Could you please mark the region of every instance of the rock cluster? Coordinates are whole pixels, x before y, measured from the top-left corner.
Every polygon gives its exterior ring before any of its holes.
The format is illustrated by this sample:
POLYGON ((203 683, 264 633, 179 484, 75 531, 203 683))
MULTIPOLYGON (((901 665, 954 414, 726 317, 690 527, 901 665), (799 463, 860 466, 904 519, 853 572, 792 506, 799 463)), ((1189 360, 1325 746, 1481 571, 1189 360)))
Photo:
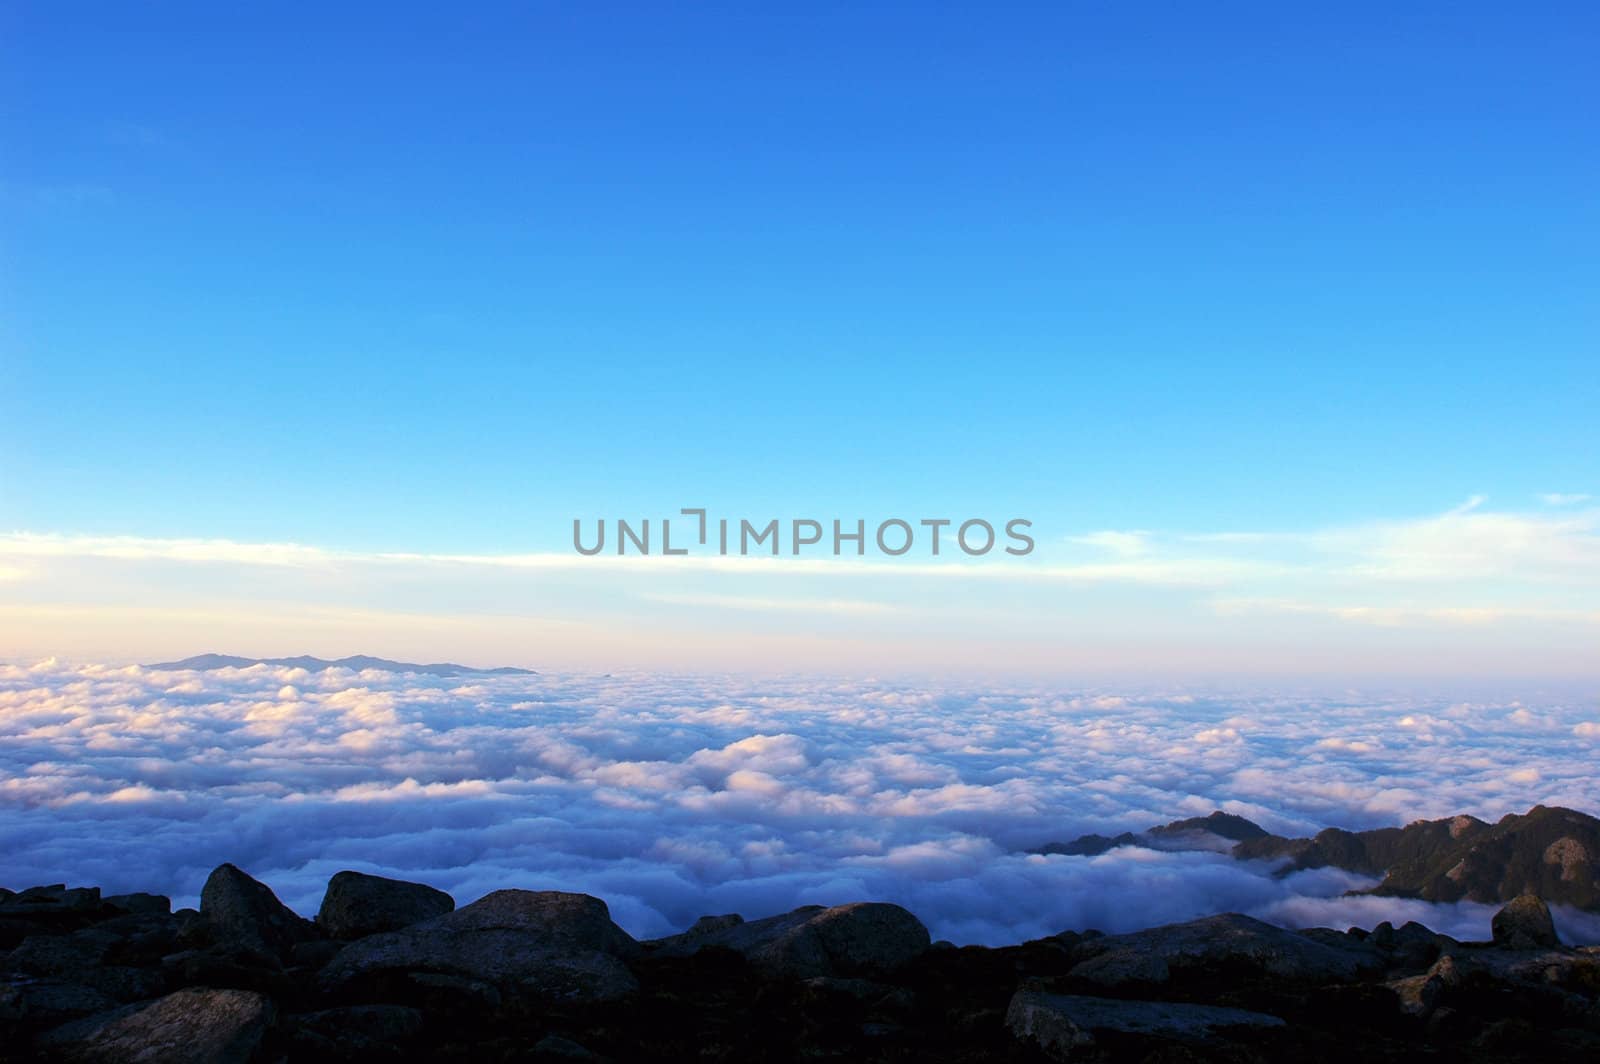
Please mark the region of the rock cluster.
POLYGON ((0 893, 0 1060, 205 1064, 294 1061, 847 1060, 1013 1061, 1542 1059, 1600 1060, 1600 949, 1562 946, 1543 900, 1520 897, 1495 917, 1492 942, 1461 943, 1414 923, 1372 929, 1290 931, 1233 913, 1117 936, 1072 932, 997 950, 935 943, 911 912, 881 902, 806 908, 758 919, 710 915, 679 936, 639 943, 619 927, 597 897, 553 891, 499 890, 462 907, 431 887, 349 872, 334 876, 315 922, 288 910, 266 886, 230 864, 208 877, 199 910, 172 911, 166 898, 54 885, 0 893))

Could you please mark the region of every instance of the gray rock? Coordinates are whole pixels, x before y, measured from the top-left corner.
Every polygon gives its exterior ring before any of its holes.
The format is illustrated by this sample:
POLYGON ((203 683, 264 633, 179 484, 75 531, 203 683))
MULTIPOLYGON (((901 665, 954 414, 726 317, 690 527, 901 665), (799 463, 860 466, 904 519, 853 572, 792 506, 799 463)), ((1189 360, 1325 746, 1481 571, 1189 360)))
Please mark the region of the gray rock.
POLYGON ((518 1000, 543 1005, 580 1005, 620 1001, 637 993, 640 984, 625 964, 610 954, 591 951, 576 954, 552 953, 530 955, 529 973, 516 981, 514 991, 518 1000))
POLYGON ((0 979, 0 1024, 14 1024, 40 1029, 57 1025, 69 1020, 114 1008, 119 1002, 94 988, 68 981, 18 975, 0 979))
POLYGON ((1108 987, 1145 983, 1155 984, 1186 975, 1203 975, 1222 966, 1232 971, 1249 970, 1265 976, 1298 981, 1322 981, 1352 978, 1362 971, 1382 967, 1376 949, 1355 939, 1342 948, 1238 914, 1223 915, 1094 940, 1080 945, 1080 951, 1094 954, 1071 968, 1072 977, 1108 987))
POLYGON ((171 914, 171 901, 167 896, 138 892, 134 893, 109 896, 102 899, 104 904, 127 913, 161 915, 171 914))
POLYGON ((1110 1032, 1183 1042, 1208 1042, 1228 1028, 1267 1028, 1284 1026, 1284 1021, 1276 1016, 1233 1008, 1179 1003, 1125 1000, 1055 994, 1024 988, 1013 995, 1006 1014, 1006 1026, 1015 1039, 1037 1048, 1056 1060, 1076 1060, 1095 1056, 1096 1034, 1110 1032))
POLYGON ((378 933, 397 930, 453 911, 456 905, 449 894, 426 885, 390 879, 352 871, 340 871, 330 881, 316 920, 324 932, 337 939, 350 940, 378 933))
POLYGON ((1495 945, 1510 949, 1538 949, 1560 946, 1560 941, 1547 905, 1539 896, 1527 894, 1513 900, 1494 915, 1492 922, 1492 934, 1495 945))
POLYGON ((693 943, 746 923, 740 914, 702 915, 686 930, 677 934, 643 942, 642 946, 647 951, 666 951, 671 955, 687 955, 693 943))
POLYGON ((65 883, 45 885, 37 885, 26 888, 16 894, 16 900, 23 901, 46 899, 57 899, 68 891, 65 883))
POLYGON ((589 895, 567 892, 506 889, 493 892, 463 908, 419 926, 455 931, 512 930, 536 934, 547 947, 602 951, 622 956, 635 956, 640 952, 638 943, 611 920, 606 902, 589 895))
POLYGON ((347 945, 322 971, 319 982, 330 991, 359 991, 364 986, 388 990, 408 975, 431 974, 490 985, 498 994, 518 1002, 591 1003, 616 1000, 636 992, 638 983, 621 959, 638 954, 638 944, 611 921, 604 901, 582 894, 502 890, 454 912, 395 931, 369 936, 347 945))
POLYGON ((687 931, 683 932, 683 937, 696 937, 715 933, 745 923, 743 916, 736 914, 707 915, 701 916, 687 931))
POLYGON ((319 940, 300 943, 294 946, 288 959, 291 965, 316 971, 326 966, 343 947, 345 943, 331 940, 319 940))
POLYGON ((554 1034, 549 1034, 540 1039, 532 1048, 534 1061, 584 1061, 588 1062, 599 1061, 600 1057, 580 1044, 554 1034))
POLYGON ((1425 974, 1391 981, 1386 984, 1398 997, 1402 1011, 1412 1016, 1425 1017, 1433 1013, 1448 992, 1459 987, 1464 980, 1464 973, 1452 955, 1446 954, 1438 959, 1425 974))
POLYGON ((247 946, 223 943, 204 950, 186 950, 161 958, 161 968, 171 985, 197 985, 253 991, 273 997, 287 997, 295 993, 295 985, 275 956, 247 946))
POLYGON ((1592 997, 1597 971, 1594 959, 1577 950, 1557 947, 1542 950, 1506 949, 1495 946, 1469 945, 1440 959, 1429 972, 1447 977, 1446 987, 1452 987, 1469 978, 1480 984, 1500 984, 1504 989, 1514 986, 1547 988, 1551 986, 1570 985, 1592 997))
POLYGON ((6 967, 13 971, 38 975, 69 976, 98 966, 118 940, 116 936, 103 933, 93 929, 86 929, 70 935, 36 935, 22 942, 6 957, 6 967))
POLYGON ((417 1010, 393 1005, 362 1005, 330 1009, 306 1014, 297 1018, 302 1025, 358 1034, 365 1038, 388 1041, 411 1037, 420 1032, 423 1026, 423 1016, 417 1010))
POLYGON ((48 885, 31 887, 8 897, 0 905, 0 913, 9 916, 49 916, 67 914, 86 914, 96 912, 101 906, 100 888, 68 888, 63 884, 48 885))
POLYGON ((231 864, 222 864, 211 873, 202 890, 200 911, 220 941, 247 946, 285 958, 296 944, 316 937, 315 927, 282 904, 270 889, 231 864))
POLYGON ((883 903, 858 903, 830 908, 810 906, 777 916, 710 929, 698 924, 687 933, 654 942, 655 951, 666 956, 688 956, 710 947, 736 951, 769 977, 801 980, 826 976, 872 976, 888 974, 924 953, 931 945, 928 931, 915 916, 899 906, 883 903))
POLYGON ((413 972, 405 974, 401 996, 416 1003, 425 1012, 433 1012, 456 1016, 497 1011, 503 1005, 504 997, 493 984, 463 976, 431 972, 413 972))
POLYGON ((247 991, 220 989, 185 989, 146 1004, 133 1005, 69 1023, 41 1037, 37 1043, 54 1059, 91 1064, 247 1064, 275 1018, 275 1009, 269 998, 247 991))
POLYGON ((5 967, 18 974, 49 978, 85 987, 109 998, 114 1002, 128 1002, 156 996, 166 989, 165 981, 158 973, 131 966, 106 963, 109 952, 121 942, 120 938, 99 928, 89 928, 67 935, 38 935, 28 938, 5 958, 5 967))

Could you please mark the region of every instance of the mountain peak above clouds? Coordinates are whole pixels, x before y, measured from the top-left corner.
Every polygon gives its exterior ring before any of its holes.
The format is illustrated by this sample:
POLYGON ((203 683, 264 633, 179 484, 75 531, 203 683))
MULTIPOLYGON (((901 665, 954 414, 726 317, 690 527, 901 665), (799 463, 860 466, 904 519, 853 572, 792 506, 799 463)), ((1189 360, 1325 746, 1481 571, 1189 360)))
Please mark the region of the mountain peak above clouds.
POLYGON ((477 675, 538 675, 534 670, 511 667, 479 668, 452 663, 421 664, 397 661, 365 655, 355 655, 337 659, 324 659, 307 655, 278 658, 247 657, 208 653, 170 662, 150 664, 144 668, 167 671, 209 671, 227 668, 245 668, 260 664, 280 667, 301 668, 314 672, 337 668, 346 668, 354 671, 375 670, 446 677, 477 675))
POLYGON ((1383 828, 1359 832, 1330 827, 1311 838, 1288 838, 1270 834, 1249 820, 1221 812, 1115 836, 1086 835, 1065 843, 1049 843, 1039 853, 1094 856, 1124 845, 1167 850, 1212 850, 1229 853, 1237 859, 1283 860, 1279 874, 1329 866, 1384 879, 1368 893, 1441 902, 1505 903, 1523 894, 1535 893, 1551 902, 1600 912, 1600 819, 1568 808, 1536 806, 1525 814, 1509 814, 1492 824, 1468 815, 1413 822, 1402 828, 1383 828))

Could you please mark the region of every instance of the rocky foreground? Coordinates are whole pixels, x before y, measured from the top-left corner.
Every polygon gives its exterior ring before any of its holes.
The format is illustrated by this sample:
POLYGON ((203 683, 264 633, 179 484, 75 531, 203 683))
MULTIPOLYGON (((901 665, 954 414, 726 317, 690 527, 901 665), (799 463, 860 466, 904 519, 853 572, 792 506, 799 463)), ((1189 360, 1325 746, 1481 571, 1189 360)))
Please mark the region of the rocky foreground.
POLYGON ((1070 933, 997 950, 933 943, 915 915, 888 903, 808 908, 759 920, 709 915, 684 934, 639 943, 613 922, 604 901, 583 894, 503 889, 458 909, 449 896, 430 887, 342 871, 332 879, 315 922, 301 918, 242 870, 223 864, 205 882, 200 909, 171 912, 167 898, 144 894, 102 897, 98 889, 43 885, 0 898, 0 1059, 167 1063, 325 1061, 859 1060, 936 1061, 1589 1060, 1600 1060, 1600 948, 1563 947, 1542 899, 1520 896, 1495 916, 1492 942, 1461 943, 1416 924, 1365 931, 1284 930, 1235 913, 1118 936, 1070 933))

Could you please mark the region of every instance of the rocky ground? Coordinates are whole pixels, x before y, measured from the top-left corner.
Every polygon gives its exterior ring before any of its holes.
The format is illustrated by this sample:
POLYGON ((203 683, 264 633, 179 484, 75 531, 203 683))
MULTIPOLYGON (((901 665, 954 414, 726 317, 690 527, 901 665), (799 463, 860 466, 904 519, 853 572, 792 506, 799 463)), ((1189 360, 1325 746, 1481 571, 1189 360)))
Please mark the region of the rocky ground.
POLYGON ((931 943, 924 925, 901 907, 875 903, 807 908, 759 920, 714 915, 672 938, 638 943, 612 921, 604 901, 580 894, 502 889, 461 908, 433 888, 347 872, 334 876, 315 922, 287 910, 266 886, 225 864, 206 881, 200 909, 171 912, 167 898, 142 894, 102 897, 97 889, 46 886, 0 896, 0 1059, 104 1062, 391 1061, 779 1060, 936 1061, 1600 1060, 1600 949, 1561 946, 1543 900, 1521 896, 1495 917, 1493 942, 1460 943, 1415 924, 1372 931, 1283 930, 1235 913, 1119 936, 1070 933, 998 950, 931 943))

